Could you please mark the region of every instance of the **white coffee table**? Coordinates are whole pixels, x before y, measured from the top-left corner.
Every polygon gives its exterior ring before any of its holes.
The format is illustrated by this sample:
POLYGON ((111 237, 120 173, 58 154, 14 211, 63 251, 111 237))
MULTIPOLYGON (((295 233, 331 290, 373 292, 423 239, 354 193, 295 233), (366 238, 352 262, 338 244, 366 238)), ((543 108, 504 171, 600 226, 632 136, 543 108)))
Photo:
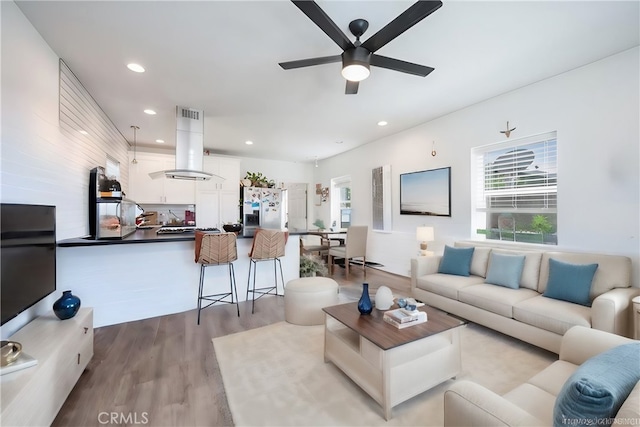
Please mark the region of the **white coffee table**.
POLYGON ((427 322, 399 330, 383 321, 383 311, 374 310, 370 315, 360 315, 357 309, 357 303, 348 303, 324 308, 325 313, 325 337, 324 356, 325 362, 332 362, 377 402, 382 406, 385 420, 390 420, 393 407, 457 375, 461 369, 461 354, 459 329, 467 323, 432 307, 420 307, 429 314, 427 322))

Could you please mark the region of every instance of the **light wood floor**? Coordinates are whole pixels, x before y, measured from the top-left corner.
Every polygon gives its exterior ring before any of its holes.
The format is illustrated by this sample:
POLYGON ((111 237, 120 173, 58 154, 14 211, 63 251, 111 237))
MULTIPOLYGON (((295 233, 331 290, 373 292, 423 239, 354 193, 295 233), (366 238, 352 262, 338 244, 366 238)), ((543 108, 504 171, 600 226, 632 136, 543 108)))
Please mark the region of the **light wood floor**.
MULTIPOLYGON (((212 343, 212 338, 256 328, 284 320, 284 298, 269 296, 256 301, 255 314, 251 315, 251 302, 240 303, 240 318, 236 316, 235 306, 225 304, 212 307, 201 312, 201 325, 196 325, 197 311, 193 311, 104 327, 95 329, 94 356, 54 421, 53 426, 143 425, 156 426, 232 426, 233 422, 212 343)), ((369 282, 371 296, 377 287, 385 285, 402 295, 409 295, 410 279, 367 267, 366 278, 360 266, 352 266, 349 279, 345 278, 344 268, 336 267, 332 277, 341 285, 349 287, 369 282)))

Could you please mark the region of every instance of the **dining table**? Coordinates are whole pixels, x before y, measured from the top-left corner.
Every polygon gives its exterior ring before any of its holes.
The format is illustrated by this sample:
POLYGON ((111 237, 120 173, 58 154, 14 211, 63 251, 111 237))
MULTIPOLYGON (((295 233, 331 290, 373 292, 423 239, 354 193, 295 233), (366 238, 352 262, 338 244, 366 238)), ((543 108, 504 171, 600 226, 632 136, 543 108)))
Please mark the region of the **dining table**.
POLYGON ((321 245, 332 246, 331 242, 339 242, 339 245, 344 245, 346 237, 347 230, 346 228, 342 229, 325 229, 311 230, 307 231, 308 236, 309 235, 319 236, 321 240, 321 245))

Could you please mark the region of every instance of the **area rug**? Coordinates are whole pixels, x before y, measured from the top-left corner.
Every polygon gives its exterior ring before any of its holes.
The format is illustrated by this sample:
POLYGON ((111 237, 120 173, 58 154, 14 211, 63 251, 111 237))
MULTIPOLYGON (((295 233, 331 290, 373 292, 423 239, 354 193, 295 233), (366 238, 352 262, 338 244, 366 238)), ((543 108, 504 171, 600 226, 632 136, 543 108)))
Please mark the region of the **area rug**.
MULTIPOLYGON (((337 265, 343 268, 345 267, 344 260, 344 258, 337 258, 333 260, 336 266, 337 265)), ((379 263, 370 261, 366 261, 366 266, 369 267, 384 267, 384 265, 379 263)), ((350 260, 350 265, 362 266, 362 261, 360 260, 350 260)))
MULTIPOLYGON (((214 346, 231 412, 236 426, 429 426, 443 426, 443 393, 455 380, 450 380, 393 408, 390 422, 384 420, 380 406, 331 363, 323 361, 324 326, 299 326, 281 322, 265 327, 213 339, 214 346)), ((466 379, 479 383, 499 394, 503 394, 543 369, 557 359, 556 355, 474 324, 470 324, 462 329, 462 371, 457 380, 466 379)), ((417 376, 406 381, 421 381, 417 376)))

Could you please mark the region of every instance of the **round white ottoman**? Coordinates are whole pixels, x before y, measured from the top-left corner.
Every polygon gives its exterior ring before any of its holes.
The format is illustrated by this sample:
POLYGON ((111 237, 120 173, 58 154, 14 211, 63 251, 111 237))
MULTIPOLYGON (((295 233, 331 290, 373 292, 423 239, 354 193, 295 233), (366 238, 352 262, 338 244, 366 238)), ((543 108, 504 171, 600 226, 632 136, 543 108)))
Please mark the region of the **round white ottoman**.
POLYGON ((321 308, 338 304, 338 284, 335 280, 324 277, 306 277, 289 281, 286 286, 284 294, 285 310, 285 318, 287 322, 294 324, 306 326, 324 324, 324 313, 321 308))

